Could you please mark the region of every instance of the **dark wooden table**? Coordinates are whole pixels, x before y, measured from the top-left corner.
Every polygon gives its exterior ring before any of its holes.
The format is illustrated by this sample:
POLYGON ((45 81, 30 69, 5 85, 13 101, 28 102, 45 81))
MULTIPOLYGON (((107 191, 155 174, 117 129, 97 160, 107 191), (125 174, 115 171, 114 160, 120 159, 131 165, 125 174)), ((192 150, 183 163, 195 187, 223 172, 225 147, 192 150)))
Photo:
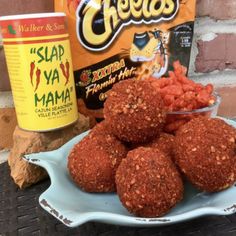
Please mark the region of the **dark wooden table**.
POLYGON ((229 216, 218 216, 206 217, 170 226, 150 228, 144 228, 124 227, 91 222, 87 223, 76 228, 69 228, 65 226, 41 208, 38 203, 38 198, 41 193, 48 188, 50 184, 49 180, 40 183, 25 190, 21 190, 15 185, 10 176, 8 164, 6 163, 0 165, 0 236, 22 235, 23 236, 32 235, 51 236, 55 235, 100 236, 166 236, 179 235, 177 236, 190 235, 202 236, 209 235, 216 236, 220 235, 225 236, 236 236, 236 214, 229 216))

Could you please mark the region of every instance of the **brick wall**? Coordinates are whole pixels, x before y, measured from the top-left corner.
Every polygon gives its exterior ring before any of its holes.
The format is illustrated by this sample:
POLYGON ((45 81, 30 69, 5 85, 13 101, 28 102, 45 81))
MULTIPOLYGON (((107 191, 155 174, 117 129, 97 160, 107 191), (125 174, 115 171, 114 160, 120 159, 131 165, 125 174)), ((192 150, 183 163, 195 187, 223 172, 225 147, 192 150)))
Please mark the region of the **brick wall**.
POLYGON ((195 30, 191 58, 189 74, 190 77, 195 80, 204 83, 213 83, 222 97, 222 103, 219 111, 219 115, 230 117, 236 117, 236 105, 234 105, 236 98, 236 0, 197 0, 197 16, 195 24, 195 30))
MULTIPOLYGON (((195 25, 195 34, 192 51, 191 60, 190 72, 189 72, 191 76, 196 76, 200 73, 210 73, 215 71, 219 71, 222 73, 228 70, 235 70, 236 74, 236 56, 235 52, 236 46, 235 47, 236 37, 236 0, 197 0, 197 17, 195 25)), ((217 81, 220 83, 221 81, 217 81)))

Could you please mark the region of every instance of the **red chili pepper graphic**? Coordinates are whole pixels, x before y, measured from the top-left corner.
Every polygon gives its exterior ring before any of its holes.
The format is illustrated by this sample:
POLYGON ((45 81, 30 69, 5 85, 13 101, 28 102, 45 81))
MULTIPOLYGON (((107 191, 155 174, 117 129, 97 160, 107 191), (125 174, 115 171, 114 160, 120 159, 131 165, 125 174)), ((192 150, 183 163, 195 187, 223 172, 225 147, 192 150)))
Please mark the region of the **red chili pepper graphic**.
POLYGON ((31 62, 30 67, 30 78, 32 86, 33 86, 33 77, 35 66, 35 62, 33 62, 35 61, 31 62))
POLYGON ((36 73, 36 86, 34 92, 36 92, 36 90, 37 90, 40 83, 40 80, 41 70, 37 68, 36 73))
POLYGON ((66 77, 67 77, 64 64, 61 62, 60 65, 61 70, 65 78, 66 77))
POLYGON ((70 65, 68 61, 66 59, 66 64, 65 62, 66 68, 66 80, 67 78, 65 85, 67 85, 69 81, 70 73, 69 74, 70 65))
POLYGON ((63 74, 63 75, 66 79, 65 85, 67 85, 69 81, 69 68, 70 66, 68 61, 66 61, 65 66, 61 61, 60 66, 61 70, 63 74), (65 67, 66 65, 66 69, 65 67))

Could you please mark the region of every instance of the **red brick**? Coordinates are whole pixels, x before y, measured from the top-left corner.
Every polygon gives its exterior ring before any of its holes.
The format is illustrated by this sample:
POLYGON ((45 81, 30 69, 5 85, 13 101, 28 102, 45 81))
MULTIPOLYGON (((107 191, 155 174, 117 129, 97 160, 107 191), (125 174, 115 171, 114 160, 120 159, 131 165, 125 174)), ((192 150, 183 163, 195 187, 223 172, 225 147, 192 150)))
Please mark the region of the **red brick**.
POLYGON ((236 118, 236 108, 235 104, 236 96, 236 86, 232 87, 221 87, 216 89, 216 90, 220 95, 222 99, 222 101, 219 108, 218 115, 223 117, 232 118, 236 118))
POLYGON ((197 0, 197 16, 208 16, 215 19, 219 19, 223 20, 228 19, 236 19, 236 1, 234 0, 197 0))
POLYGON ((236 36, 235 34, 231 34, 227 36, 226 45, 226 51, 228 68, 233 69, 235 68, 236 58, 236 36))
POLYGON ((216 38, 211 41, 203 41, 201 40, 197 42, 198 48, 199 53, 198 53, 195 64, 196 68, 196 72, 210 72, 216 70, 232 69, 236 69, 236 57, 235 53, 236 47, 235 41, 236 43, 236 34, 219 34, 216 38))
POLYGON ((7 15, 26 14, 33 13, 48 12, 52 12, 54 11, 54 7, 53 0, 8 0, 1 0, 1 6, 5 6, 4 7, 0 7, 0 16, 7 15))

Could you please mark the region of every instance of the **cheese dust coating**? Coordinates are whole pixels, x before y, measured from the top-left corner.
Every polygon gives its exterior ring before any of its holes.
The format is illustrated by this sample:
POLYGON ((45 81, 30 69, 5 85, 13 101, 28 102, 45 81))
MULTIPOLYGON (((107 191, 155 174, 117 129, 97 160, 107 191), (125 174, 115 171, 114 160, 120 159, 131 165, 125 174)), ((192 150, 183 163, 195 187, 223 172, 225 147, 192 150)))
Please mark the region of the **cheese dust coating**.
MULTIPOLYGON (((115 173, 122 159, 126 157, 127 151, 125 146, 118 140, 112 135, 106 133, 102 134, 103 133, 98 134, 96 128, 95 131, 92 130, 89 135, 85 137, 82 141, 75 145, 70 154, 68 158, 68 166, 69 172, 72 178, 77 185, 82 189, 87 192, 112 192, 116 191, 115 180, 115 173)), ((103 122, 98 129, 103 129, 103 122)))
POLYGON ((123 81, 114 85, 104 105, 104 116, 110 129, 115 136, 121 140, 126 142, 135 143, 139 143, 146 142, 157 136, 160 132, 162 128, 165 121, 166 114, 163 108, 163 102, 159 93, 153 87, 149 81, 143 80, 139 81, 131 79, 129 80, 123 81))
POLYGON ((199 117, 192 120, 179 129, 176 135, 176 141, 174 145, 175 161, 188 180, 198 188, 203 191, 211 192, 220 191, 233 185, 236 180, 236 130, 222 120, 216 118, 212 119, 203 117, 199 117))
POLYGON ((123 159, 116 173, 116 177, 117 193, 122 203, 130 213, 143 217, 157 217, 165 214, 183 198, 183 183, 179 173, 170 159, 163 153, 157 149, 140 147, 128 153, 127 158, 123 159))

